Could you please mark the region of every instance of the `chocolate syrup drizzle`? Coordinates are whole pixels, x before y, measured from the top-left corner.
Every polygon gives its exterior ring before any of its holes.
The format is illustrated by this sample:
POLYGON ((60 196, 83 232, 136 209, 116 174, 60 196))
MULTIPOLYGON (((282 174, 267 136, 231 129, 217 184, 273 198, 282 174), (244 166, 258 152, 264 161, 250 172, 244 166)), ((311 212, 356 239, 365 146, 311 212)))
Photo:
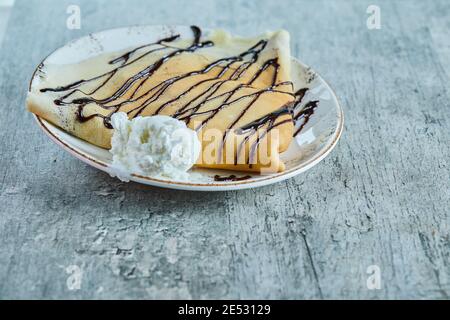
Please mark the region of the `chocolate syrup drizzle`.
MULTIPOLYGON (((202 31, 196 26, 190 26, 194 36, 192 44, 186 48, 175 48, 168 45, 179 38, 179 35, 170 36, 153 43, 142 45, 108 62, 116 67, 107 72, 89 79, 82 79, 67 85, 54 88, 44 88, 39 91, 62 93, 62 96, 53 101, 58 106, 68 105, 77 107, 77 118, 81 123, 97 117, 101 117, 106 128, 112 129, 111 116, 118 111, 125 105, 136 102, 140 102, 137 106, 127 112, 131 118, 138 117, 152 103, 158 100, 172 85, 181 80, 192 76, 216 72, 218 74, 194 84, 177 96, 164 103, 153 114, 158 114, 166 107, 174 102, 179 100, 204 83, 213 82, 205 90, 187 102, 171 116, 189 124, 193 118, 203 115, 208 116, 194 129, 198 131, 223 109, 246 98, 251 98, 250 102, 246 105, 235 120, 226 129, 232 129, 258 99, 263 94, 273 92, 295 96, 294 105, 288 105, 234 131, 238 134, 247 134, 240 144, 235 157, 235 164, 237 164, 237 158, 246 142, 256 133, 258 137, 250 148, 251 152, 247 162, 251 163, 258 144, 270 130, 284 123, 304 119, 301 127, 296 131, 295 135, 299 133, 312 115, 317 104, 317 100, 312 102, 296 114, 295 110, 300 103, 307 89, 301 89, 294 94, 282 90, 282 86, 293 86, 291 81, 276 83, 280 66, 276 58, 267 60, 256 72, 247 83, 241 83, 231 90, 219 95, 215 95, 222 86, 229 81, 240 79, 245 72, 258 60, 260 54, 265 48, 268 40, 261 40, 249 49, 236 56, 222 58, 211 63, 202 69, 175 76, 165 80, 138 95, 139 91, 150 78, 170 59, 180 54, 193 52, 215 44, 211 41, 201 41, 202 31), (164 50, 169 51, 158 60, 127 79, 111 96, 96 100, 93 95, 106 85, 121 69, 142 59, 151 53, 164 50), (273 70, 271 86, 237 98, 232 98, 240 89, 250 87, 267 70, 273 70), (83 112, 85 107, 90 103, 94 103, 106 110, 112 110, 107 116, 98 113, 85 116, 83 112), (199 111, 203 105, 213 100, 220 98, 224 99, 218 107, 205 111, 199 111), (84 92, 81 86, 96 81, 102 81, 89 92, 84 92), (243 62, 225 79, 219 80, 237 62, 243 62), (278 117, 289 113, 293 115, 291 119, 276 122, 278 117), (130 97, 122 102, 116 101, 131 91, 130 97), (81 93, 84 97, 70 99, 76 93, 81 93), (141 49, 149 49, 140 55, 137 54, 141 49), (258 130, 267 125, 262 135, 258 130)), ((229 130, 225 130, 220 150, 217 158, 221 159, 223 146, 228 136, 229 130)))
POLYGON ((301 106, 302 101, 308 90, 308 88, 302 88, 295 93, 296 99, 294 102, 292 109, 292 113, 294 124, 296 128, 293 135, 294 137, 298 135, 303 129, 309 121, 315 110, 318 106, 319 101, 317 100, 308 101, 305 105, 301 106), (297 125, 302 121, 300 126, 297 125))
POLYGON ((234 163, 236 165, 238 160, 238 156, 245 144, 249 139, 252 133, 258 132, 260 128, 268 124, 267 128, 256 140, 250 147, 250 154, 248 163, 252 163, 256 152, 256 148, 260 141, 266 136, 269 131, 278 126, 288 122, 293 121, 295 130, 293 136, 297 136, 303 129, 313 114, 318 105, 319 101, 316 100, 307 102, 303 107, 302 104, 303 99, 309 89, 307 88, 303 88, 294 93, 295 101, 291 104, 283 107, 273 112, 263 116, 242 127, 235 129, 235 134, 242 134, 251 133, 239 144, 238 151, 235 156, 234 163), (285 114, 291 114, 292 120, 288 119, 275 123, 278 118, 285 114), (299 121, 303 122, 298 126, 299 121))
POLYGON ((238 177, 236 175, 224 176, 215 175, 214 177, 214 181, 241 181, 246 180, 251 178, 251 176, 249 175, 238 177))

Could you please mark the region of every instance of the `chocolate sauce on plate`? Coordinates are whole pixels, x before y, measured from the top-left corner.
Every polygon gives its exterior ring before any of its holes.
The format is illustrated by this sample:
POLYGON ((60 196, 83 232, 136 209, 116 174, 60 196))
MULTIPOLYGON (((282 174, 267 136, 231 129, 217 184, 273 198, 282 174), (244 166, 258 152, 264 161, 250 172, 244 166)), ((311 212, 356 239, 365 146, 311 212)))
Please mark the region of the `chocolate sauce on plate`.
POLYGON ((241 181, 246 180, 251 178, 251 176, 249 175, 244 176, 240 177, 235 176, 237 175, 223 176, 215 175, 214 177, 214 181, 222 181, 220 182, 227 181, 241 181))

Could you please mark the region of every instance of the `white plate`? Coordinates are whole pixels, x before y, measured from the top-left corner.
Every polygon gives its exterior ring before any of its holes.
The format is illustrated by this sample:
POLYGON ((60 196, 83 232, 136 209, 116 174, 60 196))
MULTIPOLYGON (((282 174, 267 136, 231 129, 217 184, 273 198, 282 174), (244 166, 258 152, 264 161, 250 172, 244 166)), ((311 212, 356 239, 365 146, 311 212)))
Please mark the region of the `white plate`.
MULTIPOLYGON (((292 57, 292 79, 296 89, 308 87, 308 93, 302 101, 319 100, 319 105, 301 133, 296 136, 287 150, 281 155, 286 164, 286 170, 280 173, 265 175, 253 175, 250 179, 239 181, 214 182, 214 175, 231 175, 242 176, 248 174, 221 170, 205 169, 193 169, 189 181, 162 180, 133 174, 130 180, 149 185, 177 189, 203 191, 217 191, 243 189, 262 186, 285 180, 309 169, 326 157, 336 144, 341 134, 343 127, 343 113, 335 94, 326 82, 314 71, 296 59, 292 57)), ((186 26, 137 26, 132 27, 108 30, 77 39, 58 49, 48 56, 42 63, 61 64, 75 63, 102 53, 121 50, 127 48, 151 42, 176 33, 185 38, 192 37, 191 29, 186 26)), ((37 123, 51 139, 71 154, 89 165, 109 173, 112 160, 110 153, 106 150, 93 145, 69 134, 41 118, 36 116, 37 123)), ((30 87, 36 84, 40 79, 36 71, 31 82, 30 87)), ((209 30, 203 30, 206 35, 209 30)))

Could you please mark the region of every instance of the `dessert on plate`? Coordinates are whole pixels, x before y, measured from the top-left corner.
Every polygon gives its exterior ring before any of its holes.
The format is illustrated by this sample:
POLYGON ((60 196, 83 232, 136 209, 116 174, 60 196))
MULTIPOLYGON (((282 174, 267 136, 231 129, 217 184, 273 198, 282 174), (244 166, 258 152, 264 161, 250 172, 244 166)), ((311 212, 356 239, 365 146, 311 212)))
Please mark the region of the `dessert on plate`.
MULTIPOLYGON (((279 172, 286 168, 279 155, 288 148, 294 134, 294 123, 292 108, 296 98, 290 76, 290 63, 289 34, 285 31, 270 32, 256 37, 248 38, 237 37, 220 30, 213 31, 204 36, 198 27, 192 26, 192 38, 184 39, 175 34, 144 45, 116 52, 103 54, 75 64, 41 66, 40 81, 30 89, 27 100, 28 110, 72 134, 97 146, 111 150, 116 159, 125 159, 127 150, 136 150, 137 143, 148 147, 139 146, 135 161, 138 168, 154 166, 155 160, 151 153, 161 153, 169 159, 175 154, 180 160, 192 147, 196 150, 189 155, 189 161, 180 161, 180 168, 187 168, 191 162, 200 167, 255 172, 279 172), (157 123, 167 123, 175 131, 179 130, 173 139, 168 134, 172 129, 163 128, 157 123), (159 136, 165 143, 148 142, 159 136), (149 149, 149 157, 140 151, 149 149), (190 143, 186 137, 199 140, 190 143), (133 130, 141 135, 132 135, 133 130), (139 125, 139 131, 132 128, 139 125), (139 158, 145 158, 145 165, 139 158)), ((158 161, 166 159, 159 156, 158 161)))

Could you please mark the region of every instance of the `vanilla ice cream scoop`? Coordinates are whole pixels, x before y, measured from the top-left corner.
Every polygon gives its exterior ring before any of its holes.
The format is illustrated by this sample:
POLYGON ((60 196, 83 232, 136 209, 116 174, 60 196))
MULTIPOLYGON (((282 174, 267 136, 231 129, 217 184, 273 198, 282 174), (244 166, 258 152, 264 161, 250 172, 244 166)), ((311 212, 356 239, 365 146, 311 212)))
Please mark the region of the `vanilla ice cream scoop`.
POLYGON ((188 128, 185 123, 171 117, 159 115, 148 117, 139 117, 129 120, 126 113, 120 112, 112 115, 111 120, 114 131, 111 143, 112 147, 110 151, 113 156, 113 162, 111 175, 117 176, 120 180, 128 181, 131 173, 159 178, 168 178, 180 180, 186 180, 188 176, 187 172, 195 163, 200 153, 201 145, 195 131, 188 128))

